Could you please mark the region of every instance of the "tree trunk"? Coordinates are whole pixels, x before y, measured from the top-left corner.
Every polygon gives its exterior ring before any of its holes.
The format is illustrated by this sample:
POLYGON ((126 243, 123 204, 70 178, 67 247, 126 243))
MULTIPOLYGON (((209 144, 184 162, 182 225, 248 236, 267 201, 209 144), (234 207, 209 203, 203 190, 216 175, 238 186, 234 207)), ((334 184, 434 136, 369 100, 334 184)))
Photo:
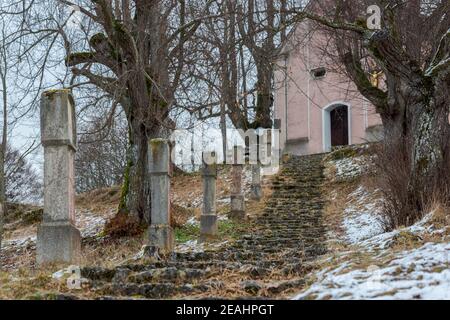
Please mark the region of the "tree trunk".
POLYGON ((159 138, 167 136, 161 136, 163 130, 152 125, 152 129, 147 129, 147 127, 139 121, 131 122, 129 134, 129 145, 127 155, 127 165, 124 174, 121 199, 119 206, 119 213, 123 213, 128 214, 130 218, 141 223, 150 224, 151 199, 150 186, 150 178, 148 170, 148 140, 159 138))
POLYGON ((226 110, 225 103, 223 100, 221 103, 221 112, 220 125, 222 140, 222 148, 224 163, 225 163, 228 146, 227 133, 226 114, 226 110))
POLYGON ((260 128, 268 129, 272 128, 271 110, 273 102, 272 91, 272 79, 273 71, 271 67, 270 63, 264 61, 256 68, 258 69, 257 92, 256 119, 254 126, 255 129, 260 128))
POLYGON ((447 147, 448 133, 448 109, 441 106, 435 106, 432 101, 427 103, 418 103, 411 108, 410 122, 412 142, 411 155, 411 190, 418 192, 422 192, 422 196, 438 190, 431 190, 436 187, 435 183, 441 184, 438 180, 445 179, 444 176, 440 176, 441 170, 445 170, 447 160, 445 156, 447 147))
POLYGON ((4 222, 7 211, 6 187, 6 183, 5 162, 7 149, 8 137, 7 135, 8 131, 8 101, 7 80, 5 74, 5 72, 1 72, 2 79, 2 88, 3 93, 2 97, 3 107, 3 120, 2 137, 0 149, 0 252, 2 248, 4 226, 4 222))
MULTIPOLYGON (((6 188, 5 167, 4 168, 5 155, 3 146, 1 146, 2 150, 0 152, 0 252, 2 248, 3 237, 4 221, 6 213, 6 207, 7 209, 6 203, 5 190, 6 188)), ((6 141, 3 142, 6 143, 6 141)), ((1 264, 0 267, 1 269, 1 264)))
MULTIPOLYGON (((394 148, 404 146, 406 163, 402 164, 406 166, 409 173, 407 184, 407 201, 417 213, 422 213, 432 199, 432 195, 436 197, 442 196, 449 184, 448 172, 449 162, 448 146, 449 144, 448 103, 446 99, 438 101, 436 97, 424 95, 413 99, 396 100, 396 108, 401 111, 394 114, 381 114, 385 131, 385 140, 387 144, 392 144, 394 148)), ((414 212, 412 212, 410 221, 414 221, 414 212)), ((402 97, 407 96, 403 93, 402 97)))

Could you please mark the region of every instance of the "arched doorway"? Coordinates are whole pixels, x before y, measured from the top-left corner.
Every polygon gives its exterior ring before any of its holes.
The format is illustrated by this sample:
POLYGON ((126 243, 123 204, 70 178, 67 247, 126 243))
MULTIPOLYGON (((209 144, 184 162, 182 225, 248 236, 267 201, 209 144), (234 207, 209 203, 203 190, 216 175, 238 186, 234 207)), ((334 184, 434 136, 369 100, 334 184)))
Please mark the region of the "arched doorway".
POLYGON ((330 152, 333 146, 338 146, 347 145, 351 144, 351 110, 350 105, 340 102, 338 103, 334 103, 328 106, 323 109, 323 144, 324 152, 330 152))

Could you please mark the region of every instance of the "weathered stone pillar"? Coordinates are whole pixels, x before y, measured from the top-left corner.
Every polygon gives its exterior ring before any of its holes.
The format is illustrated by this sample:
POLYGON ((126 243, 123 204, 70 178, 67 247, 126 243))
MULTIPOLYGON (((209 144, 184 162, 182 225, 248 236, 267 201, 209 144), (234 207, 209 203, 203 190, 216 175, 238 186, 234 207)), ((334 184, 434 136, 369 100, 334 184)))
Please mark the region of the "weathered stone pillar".
POLYGON ((250 157, 250 161, 252 161, 252 176, 251 195, 251 199, 258 201, 262 200, 263 194, 261 176, 261 168, 264 167, 270 166, 271 162, 271 158, 272 138, 272 130, 268 129, 261 129, 258 135, 258 144, 257 144, 250 148, 250 151, 256 153, 256 155, 250 157))
POLYGON ((200 241, 205 241, 216 236, 218 232, 218 224, 216 208, 216 189, 217 167, 217 158, 215 152, 205 152, 203 155, 203 165, 202 169, 203 183, 203 206, 200 224, 201 232, 200 241))
POLYGON ((251 166, 252 170, 252 174, 251 195, 251 199, 254 200, 259 201, 263 198, 263 193, 261 183, 261 167, 259 163, 258 161, 258 163, 251 166))
POLYGON ((246 215, 245 210, 245 196, 242 189, 242 180, 244 165, 244 148, 237 146, 234 147, 232 170, 231 199, 231 205, 230 218, 235 219, 245 219, 246 215))
POLYGON ((50 263, 77 263, 80 257, 81 239, 80 232, 75 226, 75 195, 74 158, 76 150, 76 129, 74 101, 69 90, 56 90, 43 93, 41 103, 40 117, 41 125, 41 139, 44 150, 44 213, 43 222, 38 229, 37 240, 37 261, 38 265, 50 263))
POLYGON ((151 183, 151 223, 148 229, 148 247, 151 252, 160 252, 164 254, 170 253, 173 249, 174 245, 174 239, 173 230, 170 224, 171 217, 170 212, 170 145, 168 140, 160 139, 149 140, 149 171, 151 183))
POLYGON ((274 144, 272 147, 272 157, 275 157, 271 160, 275 160, 275 162, 279 163, 283 151, 281 147, 281 133, 282 123, 281 119, 275 119, 274 124, 274 130, 273 134, 274 138, 274 144))

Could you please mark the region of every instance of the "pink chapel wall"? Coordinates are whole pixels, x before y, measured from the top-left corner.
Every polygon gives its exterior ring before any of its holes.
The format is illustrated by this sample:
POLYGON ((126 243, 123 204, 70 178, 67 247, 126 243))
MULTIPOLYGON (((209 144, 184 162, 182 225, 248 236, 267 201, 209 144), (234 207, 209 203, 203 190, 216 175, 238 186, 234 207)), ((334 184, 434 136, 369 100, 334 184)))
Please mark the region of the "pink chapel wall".
POLYGON ((320 153, 327 151, 328 145, 323 141, 329 139, 329 133, 324 131, 324 110, 334 104, 346 104, 349 108, 349 136, 350 144, 356 144, 379 139, 381 120, 374 107, 360 95, 352 81, 336 69, 336 63, 323 52, 323 48, 332 48, 328 38, 321 32, 308 32, 309 23, 301 23, 291 37, 290 42, 284 49, 284 57, 277 62, 277 70, 275 74, 275 89, 274 98, 276 119, 281 119, 281 147, 285 152, 299 155, 320 153), (324 66, 328 70, 325 77, 317 80, 312 77, 309 70, 324 66))

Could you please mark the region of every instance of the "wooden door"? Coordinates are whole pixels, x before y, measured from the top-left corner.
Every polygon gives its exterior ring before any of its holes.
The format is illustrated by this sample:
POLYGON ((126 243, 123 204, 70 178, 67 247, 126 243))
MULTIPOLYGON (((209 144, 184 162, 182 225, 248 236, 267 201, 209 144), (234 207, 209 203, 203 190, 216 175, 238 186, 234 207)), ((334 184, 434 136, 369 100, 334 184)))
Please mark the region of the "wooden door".
POLYGON ((336 108, 330 112, 331 122, 331 145, 336 146, 349 145, 348 111, 348 107, 343 105, 336 108))

